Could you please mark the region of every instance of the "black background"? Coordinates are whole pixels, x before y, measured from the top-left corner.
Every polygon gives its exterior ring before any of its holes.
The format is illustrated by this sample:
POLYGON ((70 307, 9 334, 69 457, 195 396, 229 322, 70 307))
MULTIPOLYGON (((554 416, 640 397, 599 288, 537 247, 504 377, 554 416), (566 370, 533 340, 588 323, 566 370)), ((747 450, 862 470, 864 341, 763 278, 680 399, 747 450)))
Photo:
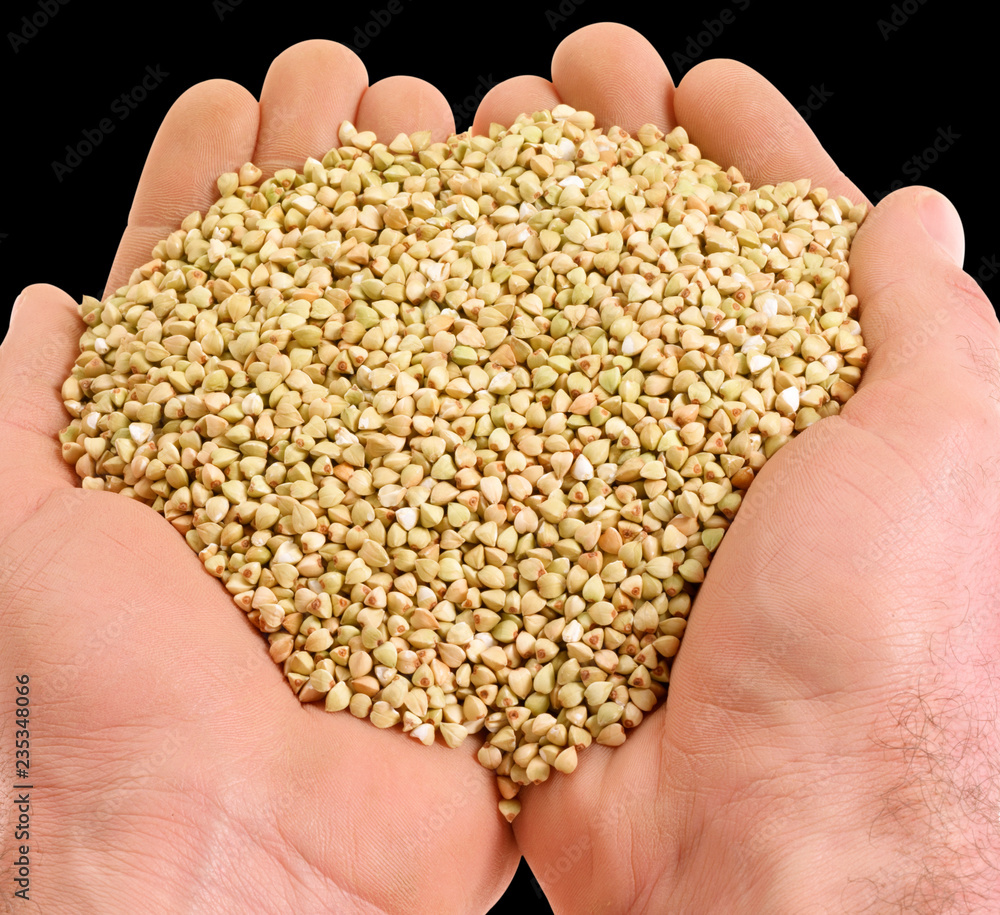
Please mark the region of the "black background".
MULTIPOLYGON (((583 25, 612 18, 600 0, 574 0, 526 6, 393 0, 401 11, 386 18, 387 0, 311 4, 243 2, 93 3, 82 0, 7 2, 0 16, 0 70, 5 88, 5 129, 0 154, 4 199, 0 214, 0 333, 6 333, 8 308, 21 288, 36 281, 57 284, 77 300, 84 294, 101 295, 127 216, 145 155, 168 106, 189 86, 210 78, 230 78, 258 95, 269 61, 287 46, 308 38, 327 38, 358 48, 372 82, 400 72, 436 83, 452 104, 459 130, 469 126, 478 98, 492 85, 521 72, 549 76, 550 57, 561 39, 583 25), (106 117, 115 127, 71 172, 57 175, 52 163, 67 161, 67 146, 76 147, 106 117), (114 101, 140 83, 148 67, 159 68, 166 78, 123 118, 114 101)), ((704 4, 614 5, 615 19, 641 31, 659 50, 677 80, 696 63, 714 57, 736 58, 759 70, 796 105, 806 104, 819 91, 828 97, 808 121, 835 160, 874 202, 894 187, 920 182, 940 190, 956 204, 967 230, 966 269, 997 300, 1000 242, 985 220, 996 213, 993 165, 986 141, 995 134, 995 83, 986 66, 996 58, 997 9, 940 0, 872 3, 866 13, 842 12, 846 6, 739 0, 712 0, 704 4)), ((523 865, 516 881, 493 911, 533 914, 550 911, 523 865)))

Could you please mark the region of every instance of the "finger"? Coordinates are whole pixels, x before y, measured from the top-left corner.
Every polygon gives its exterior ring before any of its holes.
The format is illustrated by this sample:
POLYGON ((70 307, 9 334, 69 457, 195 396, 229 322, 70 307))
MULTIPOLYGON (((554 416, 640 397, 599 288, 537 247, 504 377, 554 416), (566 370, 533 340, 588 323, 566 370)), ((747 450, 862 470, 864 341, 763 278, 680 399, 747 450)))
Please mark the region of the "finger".
POLYGON ((661 869, 676 851, 687 825, 674 811, 682 811, 674 784, 681 767, 666 766, 663 709, 653 721, 647 719, 630 732, 625 744, 612 749, 594 743, 579 754, 578 768, 567 778, 554 773, 545 784, 522 789, 522 811, 512 825, 517 843, 554 912, 643 911, 645 906, 628 904, 638 890, 635 881, 643 879, 643 870, 655 861, 661 869), (655 821, 655 828, 645 829, 635 824, 655 821), (572 830, 560 829, 559 824, 573 823, 572 830))
POLYGON ((991 304, 978 285, 960 267, 964 252, 964 235, 959 215, 949 200, 931 189, 917 187, 899 190, 882 201, 863 223, 853 245, 850 261, 852 291, 859 296, 861 326, 870 357, 859 395, 848 404, 856 417, 891 422, 894 412, 887 404, 897 398, 879 396, 888 384, 909 392, 915 411, 926 398, 941 399, 953 409, 965 401, 1000 401, 1000 328, 991 304))
POLYGON ((562 102, 552 83, 541 77, 526 74, 505 80, 490 89, 479 104, 472 127, 472 134, 477 135, 488 135, 491 122, 507 126, 511 125, 521 113, 530 114, 535 111, 549 110, 562 102))
POLYGON ((700 63, 684 77, 674 96, 674 110, 678 120, 704 155, 725 167, 735 165, 752 184, 759 185, 809 177, 815 186, 825 187, 832 195, 844 195, 856 203, 866 202, 865 196, 840 170, 795 108, 769 81, 752 69, 736 61, 719 59, 700 63))
POLYGON ((606 21, 581 28, 564 39, 557 48, 552 58, 552 81, 559 96, 567 105, 594 113, 597 126, 605 130, 616 125, 634 134, 644 123, 653 123, 667 131, 675 126, 673 106, 674 84, 661 56, 643 35, 627 26, 606 21))
POLYGON ((275 58, 265 78, 260 98, 260 130, 254 155, 254 163, 267 175, 279 168, 298 167, 310 156, 320 158, 332 148, 339 145, 337 133, 340 123, 345 120, 354 122, 360 101, 368 86, 368 74, 360 58, 344 45, 326 40, 308 40, 292 46, 275 58))
POLYGON ((218 196, 216 181, 221 173, 234 170, 251 160, 267 175, 282 167, 297 167, 310 155, 322 155, 337 143, 337 128, 342 120, 353 120, 361 97, 367 85, 367 73, 361 61, 349 49, 332 41, 305 41, 288 49, 276 58, 266 75, 259 105, 243 86, 224 80, 211 80, 192 87, 173 104, 158 132, 144 168, 126 230, 119 247, 104 297, 126 282, 135 267, 149 260, 155 244, 174 230, 190 212, 207 208, 218 196))
MULTIPOLYGON (((907 188, 888 196, 862 223, 851 252, 851 284, 860 301, 860 320, 869 358, 857 392, 836 416, 818 423, 768 462, 749 490, 725 541, 713 558, 710 575, 671 675, 671 697, 703 695, 727 708, 781 708, 790 685, 828 696, 857 694, 866 678, 876 684, 898 643, 893 637, 881 642, 875 634, 899 626, 899 619, 869 614, 870 604, 856 589, 897 596, 900 606, 935 606, 935 594, 908 595, 923 582, 906 553, 908 542, 944 544, 953 530, 963 530, 962 506, 984 506, 992 496, 951 500, 964 465, 990 467, 1000 436, 1000 328, 987 299, 959 266, 964 244, 961 222, 948 200, 927 188, 907 188), (737 685, 729 669, 710 670, 713 658, 727 657, 737 669, 761 671, 758 679, 737 685), (863 629, 867 637, 849 644, 836 634, 863 629), (836 532, 822 538, 824 562, 816 564, 817 531, 836 532), (803 581, 817 598, 803 601, 803 581), (743 607, 742 616, 729 613, 727 608, 743 607), (748 581, 748 567, 759 572, 748 581)), ((954 605, 943 602, 942 623, 954 605)))
POLYGON ((361 99, 354 122, 359 131, 373 131, 381 142, 388 144, 400 133, 409 134, 422 130, 431 130, 432 142, 441 142, 454 132, 455 125, 451 109, 444 95, 434 85, 415 77, 400 75, 382 79, 367 89, 361 99))
POLYGON ((598 23, 576 31, 561 42, 553 57, 551 82, 539 77, 526 75, 505 81, 492 89, 480 104, 473 126, 473 133, 486 134, 492 122, 509 125, 519 114, 554 108, 560 102, 594 113, 597 125, 606 129, 616 125, 634 133, 643 123, 654 123, 668 131, 674 126, 673 99, 674 86, 667 67, 653 46, 637 31, 616 23, 598 23))
POLYGON ((211 80, 196 85, 182 94, 169 110, 154 140, 142 172, 124 234, 102 299, 127 282, 134 269, 150 260, 153 247, 177 228, 186 216, 196 210, 204 211, 218 196, 216 181, 220 174, 234 170, 252 158, 258 125, 258 106, 252 95, 239 85, 225 80, 211 80))
MULTIPOLYGON (((72 485, 76 481, 72 469, 62 461, 56 432, 69 424, 70 419, 62 403, 60 392, 63 381, 68 377, 74 355, 79 352, 78 342, 83 328, 72 299, 62 290, 50 285, 34 285, 26 288, 18 298, 11 315, 9 331, 0 348, 0 501, 6 519, 16 516, 37 497, 37 487, 26 486, 24 482, 44 479, 47 483, 72 485)), ((9 524, 3 523, 2 530, 10 530, 9 524)))

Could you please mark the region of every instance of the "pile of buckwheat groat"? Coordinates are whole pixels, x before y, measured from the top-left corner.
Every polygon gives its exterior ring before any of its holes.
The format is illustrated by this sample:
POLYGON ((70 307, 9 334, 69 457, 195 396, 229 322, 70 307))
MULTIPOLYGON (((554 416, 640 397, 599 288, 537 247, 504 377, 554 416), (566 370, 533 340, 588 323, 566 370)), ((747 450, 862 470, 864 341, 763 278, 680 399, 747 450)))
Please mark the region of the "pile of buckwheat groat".
POLYGON ((103 302, 85 296, 80 354, 61 394, 72 420, 59 438, 85 489, 115 491, 149 505, 175 527, 261 633, 301 702, 321 702, 430 745, 438 732, 451 748, 484 730, 478 760, 497 774, 504 817, 517 816, 519 787, 575 770, 578 752, 593 742, 614 747, 663 699, 694 595, 756 472, 798 432, 839 410, 854 392, 867 357, 848 284, 848 251, 866 209, 802 180, 753 189, 738 171, 704 159, 682 128, 597 131, 592 114, 562 105, 476 137, 466 133, 432 144, 429 131, 398 136, 388 145, 344 122, 336 149, 266 179, 250 162, 218 179, 219 200, 155 246, 151 260, 103 302))

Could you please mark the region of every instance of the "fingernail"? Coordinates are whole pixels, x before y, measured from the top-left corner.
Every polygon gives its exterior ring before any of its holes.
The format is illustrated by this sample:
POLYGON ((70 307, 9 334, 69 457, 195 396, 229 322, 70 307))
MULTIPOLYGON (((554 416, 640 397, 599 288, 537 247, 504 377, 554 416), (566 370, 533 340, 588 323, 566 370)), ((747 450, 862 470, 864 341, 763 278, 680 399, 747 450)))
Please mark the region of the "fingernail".
POLYGON ((955 208, 947 198, 940 194, 933 192, 924 195, 918 202, 918 212, 925 229, 956 265, 961 267, 964 260, 965 239, 961 220, 955 208))

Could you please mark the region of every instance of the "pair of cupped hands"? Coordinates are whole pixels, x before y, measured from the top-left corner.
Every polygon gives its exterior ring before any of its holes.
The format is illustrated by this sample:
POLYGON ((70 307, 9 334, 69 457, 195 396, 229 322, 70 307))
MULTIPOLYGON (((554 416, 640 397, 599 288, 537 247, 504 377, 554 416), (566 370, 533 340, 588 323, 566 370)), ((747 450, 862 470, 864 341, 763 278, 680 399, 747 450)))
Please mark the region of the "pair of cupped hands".
MULTIPOLYGON (((82 492, 54 437, 67 422, 59 395, 82 329, 70 296, 49 285, 30 286, 19 299, 0 356, 0 583, 5 691, 20 672, 31 675, 33 897, 41 912, 483 912, 501 896, 523 854, 555 912, 799 913, 999 910, 1000 743, 996 723, 1000 516, 1000 329, 989 302, 962 268, 964 235, 954 206, 930 189, 913 187, 889 195, 868 217, 852 246, 850 278, 871 359, 857 394, 839 415, 810 428, 771 460, 753 485, 701 588, 671 679, 669 699, 615 750, 590 746, 575 773, 522 792, 523 811, 512 827, 498 814, 495 780, 468 748, 426 747, 352 717, 298 704, 255 633, 175 531, 149 509, 113 494, 82 492), (39 340, 58 357, 38 363, 39 340)), ((192 87, 170 109, 149 154, 107 288, 112 291, 187 214, 213 202, 216 176, 251 159, 267 174, 338 145, 336 127, 344 118, 382 139, 428 127, 438 141, 455 129, 447 99, 429 83, 400 75, 369 86, 364 64, 341 44, 310 40, 286 50, 271 64, 259 102, 240 85, 215 79, 192 87)), ((563 102, 595 113, 599 125, 683 124, 704 155, 760 184, 803 177, 860 203, 865 197, 837 167, 791 105, 761 75, 731 60, 697 65, 676 88, 656 50, 633 30, 606 22, 566 37, 552 59, 552 80, 523 75, 493 87, 477 110, 473 131, 563 102)))

